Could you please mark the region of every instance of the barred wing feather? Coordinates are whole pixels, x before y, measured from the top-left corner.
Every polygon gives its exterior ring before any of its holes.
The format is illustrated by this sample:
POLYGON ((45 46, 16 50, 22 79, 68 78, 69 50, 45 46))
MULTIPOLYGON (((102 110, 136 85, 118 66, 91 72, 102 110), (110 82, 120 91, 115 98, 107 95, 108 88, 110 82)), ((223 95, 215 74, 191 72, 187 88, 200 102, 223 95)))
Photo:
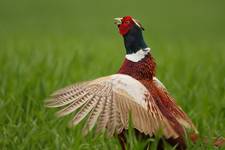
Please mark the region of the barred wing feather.
POLYGON ((71 126, 74 126, 81 122, 87 116, 85 127, 84 125, 84 133, 87 134, 96 124, 96 131, 98 132, 102 131, 106 133, 111 136, 119 133, 124 129, 128 129, 128 120, 130 115, 133 127, 142 132, 149 135, 152 135, 158 132, 159 130, 162 131, 164 136, 168 138, 172 137, 175 138, 179 136, 170 125, 167 119, 163 116, 158 107, 155 103, 152 96, 142 83, 135 79, 127 75, 119 74, 103 77, 95 80, 73 85, 57 91, 51 95, 51 97, 46 102, 46 107, 64 107, 56 113, 59 116, 64 116, 69 114, 75 111, 75 115, 71 122, 71 126))

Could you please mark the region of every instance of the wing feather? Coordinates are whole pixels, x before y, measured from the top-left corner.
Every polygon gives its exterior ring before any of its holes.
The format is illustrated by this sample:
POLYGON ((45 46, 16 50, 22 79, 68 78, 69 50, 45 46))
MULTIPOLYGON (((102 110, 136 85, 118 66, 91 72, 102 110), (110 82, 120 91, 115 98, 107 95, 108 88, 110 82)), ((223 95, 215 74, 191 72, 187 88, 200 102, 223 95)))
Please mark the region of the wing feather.
POLYGON ((110 103, 112 96, 107 96, 106 99, 105 104, 103 110, 98 119, 97 122, 96 132, 104 131, 108 123, 110 114, 111 113, 110 110, 111 112, 110 105, 112 103, 110 103))
POLYGON ((60 117, 63 116, 67 115, 75 111, 88 101, 91 99, 92 99, 93 95, 89 94, 86 95, 82 97, 77 98, 76 100, 69 105, 64 108, 56 113, 56 115, 60 117))
POLYGON ((176 138, 178 136, 177 134, 172 128, 168 122, 165 117, 161 116, 162 118, 163 119, 157 118, 153 118, 152 116, 152 112, 146 111, 141 105, 137 104, 126 97, 123 96, 125 95, 118 95, 121 97, 117 99, 117 100, 119 104, 117 104, 122 106, 120 110, 122 111, 121 115, 124 117, 122 117, 126 122, 126 130, 128 127, 128 120, 129 114, 128 110, 132 110, 130 111, 131 115, 131 119, 134 127, 140 131, 140 132, 144 132, 146 134, 152 135, 152 133, 156 133, 161 129, 163 130, 164 134, 167 138, 172 137, 176 138), (147 119, 144 117, 142 116, 145 116, 149 119, 147 119), (151 120, 151 122, 147 122, 150 120, 151 120), (150 124, 151 124, 151 126, 147 125, 150 124))
POLYGON ((112 135, 120 133, 124 129, 128 129, 128 120, 131 119, 133 127, 142 132, 146 134, 152 135, 157 133, 161 128, 165 137, 177 137, 178 135, 172 128, 168 122, 168 120, 163 116, 152 97, 148 90, 140 82, 133 78, 127 75, 117 74, 105 77, 104 77, 91 81, 85 82, 67 87, 52 94, 50 100, 46 102, 46 105, 50 107, 65 107, 56 113, 59 116, 64 116, 70 113, 75 112, 78 108, 79 110, 75 115, 71 122, 71 125, 75 126, 87 116, 89 117, 86 122, 85 127, 83 131, 86 133, 92 129, 96 124, 96 131, 106 131, 108 135, 112 136, 112 135))
POLYGON ((87 121, 84 128, 84 131, 83 131, 85 135, 92 129, 97 121, 97 120, 101 113, 105 104, 105 101, 106 97, 101 97, 97 103, 96 105, 91 112, 87 121))
POLYGON ((78 100, 88 94, 86 93, 88 92, 81 90, 79 92, 77 91, 73 93, 73 92, 68 95, 65 94, 65 95, 56 96, 52 98, 47 101, 46 100, 46 105, 49 107, 61 107, 71 103, 72 102, 74 102, 78 100))
POLYGON ((92 99, 87 102, 86 103, 79 111, 72 120, 71 123, 72 126, 77 125, 81 120, 85 118, 88 114, 94 107, 97 103, 100 98, 98 96, 94 96, 92 99))
POLYGON ((66 95, 70 93, 73 94, 71 93, 78 91, 76 90, 80 90, 84 88, 84 86, 88 84, 90 82, 87 81, 85 82, 78 83, 71 85, 70 85, 61 89, 58 90, 51 94, 52 97, 63 95, 66 95))

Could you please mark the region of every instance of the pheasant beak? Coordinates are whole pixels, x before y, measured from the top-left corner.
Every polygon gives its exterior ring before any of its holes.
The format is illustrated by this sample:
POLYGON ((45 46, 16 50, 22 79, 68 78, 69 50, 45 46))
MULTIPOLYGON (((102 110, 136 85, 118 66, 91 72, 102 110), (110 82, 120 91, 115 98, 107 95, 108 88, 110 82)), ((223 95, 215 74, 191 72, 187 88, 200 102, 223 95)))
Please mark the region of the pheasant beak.
POLYGON ((114 23, 118 25, 120 25, 122 22, 122 18, 114 18, 114 23))

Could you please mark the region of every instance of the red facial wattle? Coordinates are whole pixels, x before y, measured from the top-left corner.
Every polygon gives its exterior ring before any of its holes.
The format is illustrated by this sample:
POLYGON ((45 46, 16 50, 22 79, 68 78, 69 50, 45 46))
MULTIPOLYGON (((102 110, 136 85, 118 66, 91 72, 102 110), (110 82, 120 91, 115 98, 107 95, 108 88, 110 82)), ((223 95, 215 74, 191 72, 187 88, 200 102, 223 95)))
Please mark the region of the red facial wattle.
POLYGON ((133 20, 132 21, 132 17, 128 16, 124 17, 121 21, 122 21, 122 23, 118 25, 119 30, 120 34, 124 36, 125 35, 129 32, 129 31, 134 25, 135 24, 133 20))

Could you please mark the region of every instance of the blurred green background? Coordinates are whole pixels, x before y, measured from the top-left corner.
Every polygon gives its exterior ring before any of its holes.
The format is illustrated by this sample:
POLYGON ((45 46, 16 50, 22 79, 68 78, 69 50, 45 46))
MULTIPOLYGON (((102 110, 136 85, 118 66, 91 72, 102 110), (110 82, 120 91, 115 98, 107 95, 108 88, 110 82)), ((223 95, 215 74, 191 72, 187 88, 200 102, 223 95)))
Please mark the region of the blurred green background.
MULTIPOLYGON (((120 66, 124 58, 125 52, 122 39, 118 33, 117 28, 113 23, 113 18, 130 15, 141 21, 146 30, 144 31, 145 40, 152 49, 152 53, 158 65, 157 75, 176 99, 178 104, 189 114, 198 128, 201 136, 206 136, 210 138, 225 135, 225 36, 225 21, 224 17, 225 11, 225 2, 221 0, 192 0, 186 1, 174 0, 168 1, 164 0, 156 1, 147 0, 143 1, 121 1, 117 0, 111 1, 100 0, 96 1, 78 0, 35 0, 0 0, 0 121, 0 149, 7 149, 119 149, 117 138, 109 140, 104 136, 94 137, 92 133, 87 138, 81 137, 80 129, 83 125, 70 129, 66 126, 71 117, 58 119, 54 115, 55 110, 49 110, 43 106, 43 100, 54 90, 77 81, 86 80, 115 73, 120 66)), ((209 144, 207 145, 200 141, 196 144, 189 144, 189 149, 216 149, 209 144)), ((133 149, 137 149, 138 144, 134 145, 133 149)))

